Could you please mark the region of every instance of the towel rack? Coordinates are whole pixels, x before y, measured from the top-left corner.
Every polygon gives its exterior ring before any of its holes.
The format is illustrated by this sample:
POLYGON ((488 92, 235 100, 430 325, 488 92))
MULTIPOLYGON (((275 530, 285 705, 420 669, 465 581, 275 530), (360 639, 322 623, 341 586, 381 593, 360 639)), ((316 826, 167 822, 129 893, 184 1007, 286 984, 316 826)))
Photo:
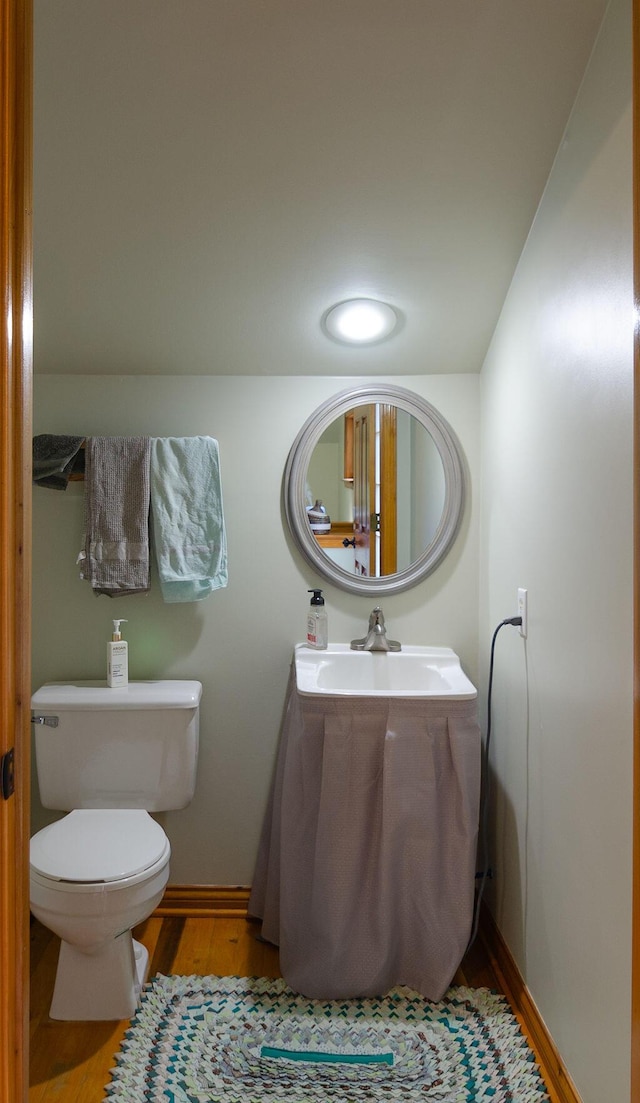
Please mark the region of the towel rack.
MULTIPOLYGON (((84 481, 84 471, 79 472, 72 472, 69 476, 69 481, 77 482, 78 481, 84 481)), ((87 443, 83 442, 80 447, 81 452, 86 450, 86 444, 87 443)))

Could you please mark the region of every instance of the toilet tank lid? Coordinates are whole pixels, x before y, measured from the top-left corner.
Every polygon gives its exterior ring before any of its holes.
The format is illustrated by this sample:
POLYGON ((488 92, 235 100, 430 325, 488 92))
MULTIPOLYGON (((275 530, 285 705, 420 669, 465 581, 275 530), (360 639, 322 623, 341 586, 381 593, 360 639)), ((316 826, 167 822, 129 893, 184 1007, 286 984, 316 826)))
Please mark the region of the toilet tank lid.
POLYGON ((194 708, 199 705, 203 688, 199 681, 177 680, 158 680, 156 681, 130 682, 128 686, 120 688, 109 688, 104 681, 78 681, 63 683, 48 683, 38 689, 31 698, 31 707, 36 710, 53 709, 113 709, 117 710, 194 708))

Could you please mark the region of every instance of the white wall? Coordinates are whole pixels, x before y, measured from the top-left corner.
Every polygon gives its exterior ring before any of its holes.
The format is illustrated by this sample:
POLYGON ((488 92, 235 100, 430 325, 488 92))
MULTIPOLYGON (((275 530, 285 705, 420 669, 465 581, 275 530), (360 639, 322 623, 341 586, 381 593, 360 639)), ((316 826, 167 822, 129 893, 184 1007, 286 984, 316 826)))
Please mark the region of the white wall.
POLYGON ((523 643, 516 628, 505 627, 497 640, 492 748, 494 798, 492 906, 501 929, 585 1102, 629 1103, 632 746, 632 419, 631 14, 629 0, 613 0, 505 306, 482 375, 481 637, 485 654, 482 681, 486 682, 486 653, 492 630, 501 619, 516 614, 516 588, 529 590, 529 638, 523 643))
MULTIPOLYGON (((148 434, 154 436, 209 434, 219 439, 229 551, 229 586, 200 603, 164 606, 156 582, 150 595, 116 599, 94 597, 75 566, 82 528, 83 484, 73 484, 63 493, 34 487, 33 685, 45 680, 105 676, 106 646, 114 616, 127 618, 131 678, 192 677, 204 682, 198 788, 191 807, 163 818, 173 848, 171 880, 175 883, 248 884, 252 878, 257 841, 277 746, 281 713, 293 645, 304 638, 310 585, 324 585, 293 549, 281 516, 281 481, 287 454, 302 423, 321 402, 350 385, 349 380, 290 377, 106 377, 48 376, 35 379, 35 431, 100 435, 148 434)), ((478 536, 479 376, 401 377, 390 381, 411 388, 436 406, 449 421, 462 444, 469 471, 469 494, 464 523, 450 556, 428 579, 411 591, 381 601, 391 636, 409 643, 446 644, 457 650, 471 679, 477 676, 478 536)), ((330 639, 347 641, 364 633, 373 601, 326 586, 330 639)), ((34 798, 34 829, 47 821, 34 798)))

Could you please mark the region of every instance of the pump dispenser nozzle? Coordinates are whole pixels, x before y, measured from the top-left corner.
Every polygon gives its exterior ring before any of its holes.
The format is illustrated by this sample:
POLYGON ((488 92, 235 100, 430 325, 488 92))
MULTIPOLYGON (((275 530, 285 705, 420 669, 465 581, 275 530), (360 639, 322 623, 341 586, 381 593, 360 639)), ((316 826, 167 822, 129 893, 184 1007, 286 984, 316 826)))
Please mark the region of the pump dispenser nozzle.
POLYGON ((112 641, 119 641, 123 638, 120 629, 120 624, 129 622, 124 618, 119 619, 113 619, 113 628, 112 641))

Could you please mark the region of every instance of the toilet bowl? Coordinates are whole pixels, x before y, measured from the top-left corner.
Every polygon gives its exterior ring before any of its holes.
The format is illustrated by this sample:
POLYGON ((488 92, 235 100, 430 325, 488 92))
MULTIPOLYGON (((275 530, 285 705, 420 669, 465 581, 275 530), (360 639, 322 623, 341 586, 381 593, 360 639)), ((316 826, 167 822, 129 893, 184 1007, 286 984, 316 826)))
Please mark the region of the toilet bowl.
POLYGON ((30 859, 30 899, 33 915, 62 939, 51 1011, 53 1019, 106 1020, 130 1018, 135 1011, 148 968, 148 952, 132 938, 131 929, 149 916, 161 901, 169 876, 170 843, 164 831, 149 813, 178 811, 188 805, 194 795, 199 737, 199 708, 203 685, 198 681, 157 680, 112 689, 101 682, 50 683, 39 688, 31 698, 38 783, 42 807, 68 813, 32 836, 30 859))
POLYGON ((148 917, 161 900, 169 875, 170 844, 163 830, 146 811, 137 809, 77 809, 37 833, 31 840, 30 871, 31 912, 61 939, 60 957, 50 1014, 53 1019, 105 1020, 130 1018, 134 1013, 148 970, 148 952, 132 938, 131 928, 148 917))

